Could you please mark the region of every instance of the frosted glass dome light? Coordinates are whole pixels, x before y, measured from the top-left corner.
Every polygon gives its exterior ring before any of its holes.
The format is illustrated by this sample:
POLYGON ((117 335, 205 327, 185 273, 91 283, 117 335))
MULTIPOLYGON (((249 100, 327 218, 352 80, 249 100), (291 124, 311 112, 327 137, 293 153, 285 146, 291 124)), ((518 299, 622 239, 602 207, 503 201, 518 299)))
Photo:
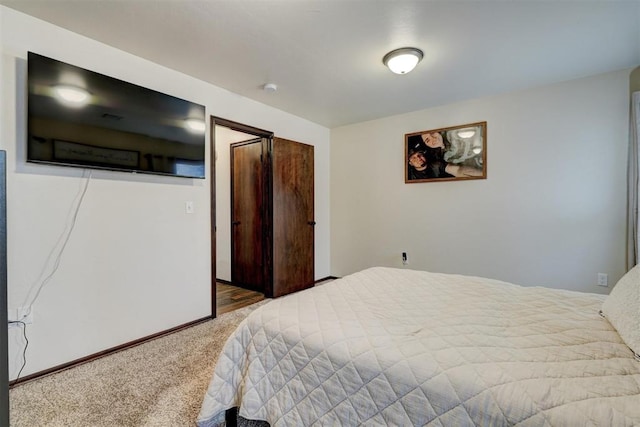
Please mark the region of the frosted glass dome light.
POLYGON ((420 49, 408 47, 394 50, 386 54, 383 58, 383 63, 393 72, 397 74, 405 74, 413 70, 423 57, 423 53, 420 49))

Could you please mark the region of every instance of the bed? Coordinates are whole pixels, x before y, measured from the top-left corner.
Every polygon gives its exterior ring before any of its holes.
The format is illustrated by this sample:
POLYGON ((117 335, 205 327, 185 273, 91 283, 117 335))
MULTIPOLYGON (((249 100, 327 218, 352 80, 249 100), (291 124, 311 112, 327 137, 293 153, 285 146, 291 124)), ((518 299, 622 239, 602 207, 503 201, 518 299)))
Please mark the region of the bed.
MULTIPOLYGON (((428 425, 433 426, 625 426, 640 425, 640 361, 610 321, 600 313, 606 296, 538 287, 526 287, 484 278, 400 269, 375 267, 270 302, 252 312, 229 338, 219 358, 197 422, 200 427, 224 425, 226 410, 235 407, 244 419, 266 421, 272 426, 428 425)), ((631 283, 624 304, 638 293, 638 285, 631 283)), ((631 324, 631 334, 640 329, 635 317, 631 324)), ((640 271, 626 281, 640 280, 640 271)), ((638 310, 634 301, 627 309, 638 310)))

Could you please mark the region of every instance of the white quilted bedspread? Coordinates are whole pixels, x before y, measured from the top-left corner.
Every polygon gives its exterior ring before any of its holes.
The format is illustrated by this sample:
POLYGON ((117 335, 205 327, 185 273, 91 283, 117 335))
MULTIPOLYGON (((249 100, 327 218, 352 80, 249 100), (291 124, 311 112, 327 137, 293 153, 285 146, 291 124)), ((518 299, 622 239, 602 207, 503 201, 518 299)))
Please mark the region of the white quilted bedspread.
POLYGON ((269 421, 272 426, 420 426, 640 426, 640 364, 607 320, 598 315, 604 296, 543 288, 524 287, 482 278, 377 267, 301 292, 276 299, 253 312, 229 339, 218 361, 197 425, 205 427, 221 424, 225 409, 238 406, 243 418, 269 421))

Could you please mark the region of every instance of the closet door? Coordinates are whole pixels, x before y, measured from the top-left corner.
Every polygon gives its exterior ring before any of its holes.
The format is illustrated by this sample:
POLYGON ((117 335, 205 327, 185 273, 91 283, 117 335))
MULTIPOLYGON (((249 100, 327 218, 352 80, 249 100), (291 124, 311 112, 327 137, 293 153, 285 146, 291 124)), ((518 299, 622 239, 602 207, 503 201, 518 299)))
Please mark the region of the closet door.
POLYGON ((274 137, 271 148, 272 238, 273 298, 314 286, 314 278, 314 146, 274 137))
POLYGON ((264 256, 264 247, 265 177, 263 165, 263 139, 254 140, 231 145, 231 280, 234 285, 264 293, 265 281, 264 256))

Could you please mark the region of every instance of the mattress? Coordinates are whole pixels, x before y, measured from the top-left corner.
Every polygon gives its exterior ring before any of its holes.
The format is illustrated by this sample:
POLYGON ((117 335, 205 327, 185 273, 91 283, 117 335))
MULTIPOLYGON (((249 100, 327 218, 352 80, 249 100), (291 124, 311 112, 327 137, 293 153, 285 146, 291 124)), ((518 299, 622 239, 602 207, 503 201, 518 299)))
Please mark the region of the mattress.
POLYGON ((228 340, 220 356, 197 422, 200 427, 222 425, 226 409, 237 407, 243 418, 266 421, 273 426, 324 426, 328 425, 533 426, 640 425, 640 363, 607 320, 598 314, 605 296, 537 287, 524 287, 485 278, 378 267, 272 301, 250 313, 228 340))

